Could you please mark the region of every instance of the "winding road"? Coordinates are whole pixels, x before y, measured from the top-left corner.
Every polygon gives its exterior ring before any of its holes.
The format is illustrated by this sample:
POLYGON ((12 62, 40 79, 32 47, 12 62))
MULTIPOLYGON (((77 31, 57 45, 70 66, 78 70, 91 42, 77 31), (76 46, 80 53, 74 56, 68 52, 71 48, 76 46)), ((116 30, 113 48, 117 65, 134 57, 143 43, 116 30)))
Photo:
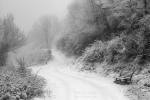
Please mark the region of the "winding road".
POLYGON ((65 57, 58 53, 54 53, 55 57, 54 61, 50 62, 49 63, 48 65, 40 66, 36 66, 32 67, 33 71, 35 72, 41 69, 39 73, 37 74, 45 78, 47 82, 46 91, 47 91, 45 95, 47 96, 44 98, 36 98, 33 100, 128 100, 123 94, 123 93, 119 91, 117 85, 113 84, 110 80, 100 77, 90 74, 85 74, 74 71, 67 68, 65 67, 69 65, 69 62, 65 57), (52 94, 50 90, 54 91, 52 92, 52 94))

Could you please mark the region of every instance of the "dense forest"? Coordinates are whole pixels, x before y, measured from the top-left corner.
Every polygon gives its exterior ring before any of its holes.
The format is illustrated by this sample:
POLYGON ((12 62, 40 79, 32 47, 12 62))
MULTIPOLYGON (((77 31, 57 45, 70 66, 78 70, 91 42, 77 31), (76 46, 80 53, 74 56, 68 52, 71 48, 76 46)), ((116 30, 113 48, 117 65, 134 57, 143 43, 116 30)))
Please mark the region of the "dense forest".
MULTIPOLYGON (((149 61, 149 33, 149 2, 145 0, 120 0, 116 1, 110 0, 105 1, 97 0, 96 1, 90 0, 75 0, 69 7, 69 14, 67 18, 65 30, 61 33, 62 35, 60 39, 57 43, 57 48, 62 51, 68 56, 74 56, 79 59, 85 63, 99 63, 106 62, 110 65, 114 65, 119 63, 122 65, 130 67, 128 64, 131 63, 137 63, 136 69, 137 71, 142 70, 149 61)), ((116 70, 116 66, 111 69, 116 70)))
POLYGON ((150 8, 150 4, 149 0, 75 0, 69 7, 69 13, 66 20, 66 25, 65 29, 62 34, 63 34, 57 43, 57 48, 66 54, 66 56, 70 57, 74 56, 78 60, 75 62, 81 64, 80 70, 82 71, 86 70, 100 73, 108 75, 111 73, 115 73, 119 74, 123 70, 130 71, 134 72, 135 79, 133 79, 134 83, 129 87, 128 92, 131 92, 135 96, 137 96, 138 100, 148 100, 147 91, 150 91, 148 87, 150 83, 149 77, 150 47, 150 8), (98 72, 97 69, 101 69, 98 72), (142 87, 145 90, 141 90, 142 87))

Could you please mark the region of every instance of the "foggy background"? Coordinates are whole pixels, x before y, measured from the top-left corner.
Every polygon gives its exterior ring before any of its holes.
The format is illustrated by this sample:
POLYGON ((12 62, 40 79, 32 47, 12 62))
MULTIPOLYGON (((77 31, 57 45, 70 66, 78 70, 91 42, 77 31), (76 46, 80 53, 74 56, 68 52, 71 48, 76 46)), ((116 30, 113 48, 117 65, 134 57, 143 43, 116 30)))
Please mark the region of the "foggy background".
POLYGON ((25 34, 27 34, 32 27, 33 23, 39 18, 44 15, 53 15, 57 17, 58 17, 59 20, 64 19, 67 14, 68 10, 67 9, 68 5, 70 4, 72 0, 0 0, 0 15, 2 18, 8 14, 12 13, 14 16, 14 21, 20 29, 24 31, 25 34))

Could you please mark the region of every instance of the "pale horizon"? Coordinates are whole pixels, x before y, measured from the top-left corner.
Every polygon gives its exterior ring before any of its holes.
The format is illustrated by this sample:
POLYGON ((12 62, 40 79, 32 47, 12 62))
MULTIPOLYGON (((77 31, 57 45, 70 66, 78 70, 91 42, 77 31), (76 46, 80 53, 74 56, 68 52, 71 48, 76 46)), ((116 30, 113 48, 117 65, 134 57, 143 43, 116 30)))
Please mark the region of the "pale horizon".
POLYGON ((53 15, 57 17, 57 18, 61 20, 61 19, 65 18, 68 12, 67 10, 68 6, 73 0, 0 0, 0 17, 2 18, 11 13, 14 15, 14 20, 16 24, 20 29, 26 33, 28 33, 31 29, 34 22, 39 18, 44 15, 53 15))

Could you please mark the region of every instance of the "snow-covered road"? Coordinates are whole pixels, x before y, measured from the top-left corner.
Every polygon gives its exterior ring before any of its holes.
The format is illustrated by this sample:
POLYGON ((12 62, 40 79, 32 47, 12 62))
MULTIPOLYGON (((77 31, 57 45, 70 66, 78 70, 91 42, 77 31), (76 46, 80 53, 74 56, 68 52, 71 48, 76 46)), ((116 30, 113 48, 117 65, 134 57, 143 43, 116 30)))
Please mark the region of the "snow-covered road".
POLYGON ((115 84, 114 85, 111 81, 104 78, 88 74, 89 75, 79 73, 65 68, 67 65, 67 63, 62 61, 64 61, 65 58, 60 57, 57 60, 57 56, 52 63, 51 61, 48 65, 47 65, 36 67, 32 67, 33 71, 37 71, 41 68, 42 68, 38 74, 39 75, 43 76, 47 81, 47 85, 46 90, 47 90, 46 94, 46 98, 42 99, 34 99, 37 100, 128 100, 118 89, 115 84), (51 95, 49 90, 53 90, 53 92, 51 95), (63 60, 59 59, 61 58, 63 59, 63 60))

